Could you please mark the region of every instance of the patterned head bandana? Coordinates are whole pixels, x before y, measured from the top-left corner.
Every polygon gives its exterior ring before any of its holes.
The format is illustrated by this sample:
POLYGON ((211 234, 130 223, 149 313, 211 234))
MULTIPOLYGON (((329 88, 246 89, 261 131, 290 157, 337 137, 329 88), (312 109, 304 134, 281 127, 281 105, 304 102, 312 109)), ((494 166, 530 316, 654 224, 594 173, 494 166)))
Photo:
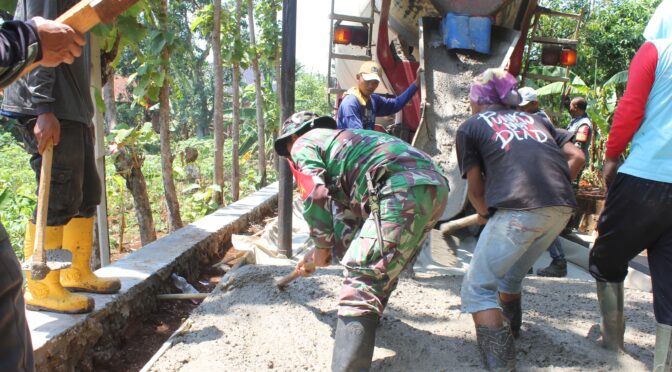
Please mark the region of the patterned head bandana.
POLYGON ((665 39, 672 38, 672 0, 663 0, 661 4, 657 8, 649 22, 643 34, 647 41, 651 41, 659 39, 665 39))
POLYGON ((520 102, 520 98, 516 90, 517 82, 516 78, 505 70, 501 69, 490 68, 476 77, 472 83, 469 96, 472 102, 479 104, 495 104, 516 105, 520 102))

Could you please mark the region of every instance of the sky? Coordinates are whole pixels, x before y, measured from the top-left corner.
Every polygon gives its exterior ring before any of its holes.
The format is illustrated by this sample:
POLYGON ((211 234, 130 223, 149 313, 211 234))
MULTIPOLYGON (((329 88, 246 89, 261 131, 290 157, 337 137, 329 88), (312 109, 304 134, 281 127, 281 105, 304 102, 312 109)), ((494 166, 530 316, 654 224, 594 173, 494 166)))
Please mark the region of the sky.
POLYGON ((305 66, 305 71, 323 74, 326 74, 328 65, 329 41, 329 35, 330 29, 328 16, 330 11, 331 4, 331 0, 297 0, 297 25, 296 56, 297 62, 305 66))

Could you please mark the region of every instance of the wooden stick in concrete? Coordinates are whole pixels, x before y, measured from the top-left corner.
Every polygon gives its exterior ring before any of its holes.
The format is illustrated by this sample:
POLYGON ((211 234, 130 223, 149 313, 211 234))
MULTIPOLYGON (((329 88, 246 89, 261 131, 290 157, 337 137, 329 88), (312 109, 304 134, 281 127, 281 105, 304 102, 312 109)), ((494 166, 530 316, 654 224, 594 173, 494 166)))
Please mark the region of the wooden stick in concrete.
POLYGON ((161 347, 143 367, 139 372, 145 372, 149 371, 159 358, 172 346, 174 341, 176 337, 180 336, 189 331, 192 325, 192 319, 187 319, 169 338, 169 339, 164 342, 161 347))
POLYGON ((216 268, 220 266, 228 264, 228 263, 237 259, 241 258, 247 254, 249 252, 244 251, 240 251, 240 252, 228 257, 213 265, 212 264, 212 268, 216 268))
POLYGON ((445 238, 453 234, 459 230, 466 227, 474 225, 478 223, 478 214, 473 214, 473 215, 450 221, 441 225, 440 230, 444 237, 445 238))
MULTIPOLYGON (((282 290, 293 281, 299 277, 300 276, 297 270, 295 269, 290 274, 285 276, 280 279, 276 280, 274 284, 278 289, 282 290)), ((311 263, 306 263, 305 265, 308 270, 312 270, 316 269, 314 263, 310 262, 311 263)))
POLYGON ((155 297, 159 300, 201 300, 207 298, 211 293, 176 293, 174 294, 159 294, 155 297))

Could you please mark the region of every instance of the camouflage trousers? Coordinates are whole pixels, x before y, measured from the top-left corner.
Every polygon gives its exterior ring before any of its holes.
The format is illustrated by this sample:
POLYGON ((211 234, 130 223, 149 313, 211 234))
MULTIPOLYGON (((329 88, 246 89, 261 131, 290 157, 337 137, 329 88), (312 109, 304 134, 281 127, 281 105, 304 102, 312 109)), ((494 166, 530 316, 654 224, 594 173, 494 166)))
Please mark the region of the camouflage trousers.
MULTIPOLYGON (((408 190, 380 195, 380 210, 383 241, 382 248, 378 240, 376 226, 372 216, 365 220, 358 233, 356 227, 347 227, 345 233, 356 236, 349 245, 341 261, 345 267, 344 278, 339 296, 338 316, 362 316, 366 314, 376 314, 381 315, 404 267, 419 253, 422 242, 441 216, 447 202, 448 185, 439 186, 431 185, 421 185, 411 186, 408 190)), ((347 241, 340 239, 336 249, 347 241)), ((338 230, 335 226, 335 235, 339 237, 338 230)))

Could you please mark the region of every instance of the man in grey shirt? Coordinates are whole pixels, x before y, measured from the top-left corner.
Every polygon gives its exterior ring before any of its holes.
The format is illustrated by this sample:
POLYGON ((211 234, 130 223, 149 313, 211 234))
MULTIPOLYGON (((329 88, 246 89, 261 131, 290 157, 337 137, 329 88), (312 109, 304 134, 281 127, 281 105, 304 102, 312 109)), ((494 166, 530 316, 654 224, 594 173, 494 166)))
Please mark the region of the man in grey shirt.
MULTIPOLYGON (((90 92, 90 53, 88 46, 71 65, 61 65, 53 68, 39 67, 5 89, 5 99, 2 105, 2 114, 17 119, 28 151, 31 155, 30 163, 39 182, 42 153, 52 141, 54 148, 51 187, 45 236, 45 249, 65 248, 73 252, 72 268, 50 272, 44 280, 34 280, 27 274, 26 304, 29 309, 73 313, 90 312, 94 307, 93 299, 84 295, 71 293, 63 289, 96 293, 116 293, 120 287, 119 279, 99 278, 92 273, 89 264, 92 251, 93 216, 101 197, 101 186, 94 160, 92 117, 94 112, 90 92)), ((73 0, 20 0, 17 5, 15 18, 21 20, 39 16, 53 20, 78 2, 73 0)), ((24 252, 26 259, 32 255, 35 226, 30 220, 27 225, 24 252)))

